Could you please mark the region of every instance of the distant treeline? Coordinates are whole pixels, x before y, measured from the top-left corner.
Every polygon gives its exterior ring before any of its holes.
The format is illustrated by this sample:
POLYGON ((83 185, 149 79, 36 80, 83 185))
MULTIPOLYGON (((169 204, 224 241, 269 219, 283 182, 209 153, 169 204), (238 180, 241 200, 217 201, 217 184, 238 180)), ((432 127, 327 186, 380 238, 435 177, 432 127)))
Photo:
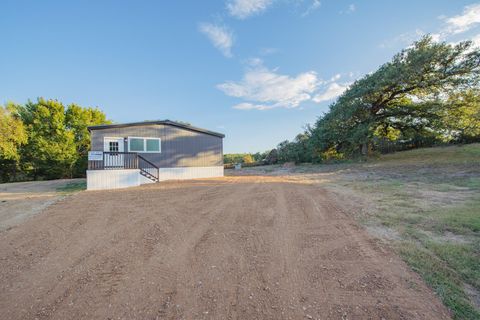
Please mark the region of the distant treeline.
POLYGON ((0 106, 0 178, 2 182, 10 181, 67 178, 84 176, 87 165, 87 154, 90 147, 90 138, 87 127, 91 125, 110 123, 106 118, 105 114, 97 108, 83 107, 72 103, 66 107, 60 102, 56 100, 47 100, 40 98, 35 102, 30 101, 23 105, 9 103, 4 106, 0 106))
POLYGON ((241 163, 243 164, 258 165, 274 164, 278 162, 277 153, 277 149, 272 149, 274 150, 270 150, 263 152, 251 153, 247 153, 225 154, 224 157, 224 163, 227 167, 231 167, 230 165, 241 163))
POLYGON ((265 156, 265 153, 236 153, 234 154, 225 154, 224 157, 224 164, 249 163, 259 162, 263 160, 265 156))
POLYGON ((383 65, 376 71, 356 81, 333 103, 325 114, 292 141, 285 141, 279 144, 275 151, 279 162, 323 162, 429 146, 448 143, 467 143, 480 141, 480 91, 479 87, 480 69, 480 50, 469 41, 456 44, 435 43, 429 35, 399 53, 389 62, 383 65))

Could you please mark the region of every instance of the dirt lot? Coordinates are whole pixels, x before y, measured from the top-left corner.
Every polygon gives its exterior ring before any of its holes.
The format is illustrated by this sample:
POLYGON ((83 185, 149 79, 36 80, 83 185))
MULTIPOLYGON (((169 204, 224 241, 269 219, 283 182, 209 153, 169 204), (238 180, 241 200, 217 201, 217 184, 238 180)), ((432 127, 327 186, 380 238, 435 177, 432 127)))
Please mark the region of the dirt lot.
POLYGON ((455 319, 476 320, 480 318, 480 144, 474 144, 443 146, 406 151, 355 161, 317 165, 313 164, 304 164, 298 165, 288 164, 254 167, 225 171, 230 175, 252 175, 287 176, 291 179, 317 184, 334 194, 336 204, 363 226, 370 234, 388 244, 436 293, 450 311, 455 319))
POLYGON ((85 180, 83 179, 69 179, 67 180, 58 180, 44 181, 26 182, 10 183, 0 184, 0 232, 20 223, 31 216, 37 214, 50 205, 64 196, 64 193, 58 191, 69 184, 85 180))
POLYGON ((41 213, 32 217, 22 224, 0 234, 0 307, 2 319, 449 319, 448 312, 436 297, 409 268, 387 248, 367 234, 338 204, 334 196, 318 185, 282 177, 261 177, 257 176, 165 183, 114 191, 82 192, 57 202, 41 213))

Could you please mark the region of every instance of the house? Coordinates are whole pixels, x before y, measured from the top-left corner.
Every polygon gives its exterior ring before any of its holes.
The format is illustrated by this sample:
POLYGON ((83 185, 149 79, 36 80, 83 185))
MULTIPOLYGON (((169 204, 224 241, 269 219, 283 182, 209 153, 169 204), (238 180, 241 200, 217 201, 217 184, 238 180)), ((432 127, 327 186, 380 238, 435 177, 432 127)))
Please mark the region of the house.
POLYGON ((87 189, 92 190, 122 188, 172 179, 189 179, 215 177, 223 176, 223 134, 168 120, 92 126, 88 128, 91 136, 91 150, 89 154, 87 176, 87 189))

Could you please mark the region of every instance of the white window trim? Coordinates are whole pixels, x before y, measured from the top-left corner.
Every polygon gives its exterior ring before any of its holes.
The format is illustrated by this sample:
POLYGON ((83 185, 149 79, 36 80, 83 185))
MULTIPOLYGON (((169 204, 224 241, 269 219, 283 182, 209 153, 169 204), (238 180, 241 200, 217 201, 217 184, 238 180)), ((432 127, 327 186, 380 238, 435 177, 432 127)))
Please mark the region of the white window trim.
POLYGON ((151 137, 138 137, 130 136, 129 135, 127 144, 128 150, 128 152, 147 153, 161 153, 161 138, 151 137), (132 139, 143 139, 144 141, 144 150, 142 151, 131 151, 130 148, 130 140, 132 139), (158 140, 159 142, 159 151, 146 151, 146 140, 158 140))
MULTIPOLYGON (((119 142, 119 149, 121 144, 123 145, 124 137, 118 137, 104 136, 103 141, 103 146, 102 151, 104 152, 108 152, 110 151, 105 151, 105 144, 106 140, 122 140, 122 143, 119 142)), ((125 152, 123 151, 118 151, 121 152, 125 152)))

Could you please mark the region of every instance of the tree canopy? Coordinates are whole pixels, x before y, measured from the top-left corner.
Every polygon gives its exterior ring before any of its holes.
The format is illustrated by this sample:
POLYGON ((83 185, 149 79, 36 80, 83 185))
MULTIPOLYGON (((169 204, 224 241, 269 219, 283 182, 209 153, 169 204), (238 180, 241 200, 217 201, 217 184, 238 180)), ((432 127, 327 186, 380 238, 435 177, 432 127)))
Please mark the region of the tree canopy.
POLYGON ((2 180, 7 181, 16 178, 17 174, 22 174, 22 179, 30 177, 34 179, 41 178, 48 179, 81 176, 85 174, 87 159, 87 154, 90 147, 90 139, 87 127, 91 125, 110 123, 103 112, 96 108, 86 108, 73 104, 66 107, 57 100, 39 98, 34 102, 30 101, 23 105, 10 103, 0 109, 0 163, 2 170, 2 180))
POLYGON ((20 160, 20 147, 27 142, 27 135, 24 124, 19 117, 15 114, 16 106, 10 103, 3 107, 0 106, 0 158, 7 160, 20 160))
POLYGON ((480 50, 469 41, 462 42, 456 45, 434 42, 430 36, 426 36, 393 57, 392 61, 384 64, 376 71, 356 81, 330 106, 329 111, 318 119, 314 125, 306 130, 301 139, 297 138, 292 142, 282 142, 278 148, 280 161, 320 161, 332 158, 342 158, 346 156, 365 155, 372 152, 417 147, 442 142, 476 141, 480 139, 478 129, 480 124, 479 113, 480 50))
POLYGON ((75 165, 73 175, 80 175, 84 174, 85 169, 87 166, 87 156, 90 149, 90 134, 88 131, 88 126, 111 123, 103 112, 97 108, 93 108, 89 107, 85 108, 75 104, 70 104, 65 111, 65 127, 72 132, 74 136, 74 141, 76 148, 76 152, 78 156, 75 165))

